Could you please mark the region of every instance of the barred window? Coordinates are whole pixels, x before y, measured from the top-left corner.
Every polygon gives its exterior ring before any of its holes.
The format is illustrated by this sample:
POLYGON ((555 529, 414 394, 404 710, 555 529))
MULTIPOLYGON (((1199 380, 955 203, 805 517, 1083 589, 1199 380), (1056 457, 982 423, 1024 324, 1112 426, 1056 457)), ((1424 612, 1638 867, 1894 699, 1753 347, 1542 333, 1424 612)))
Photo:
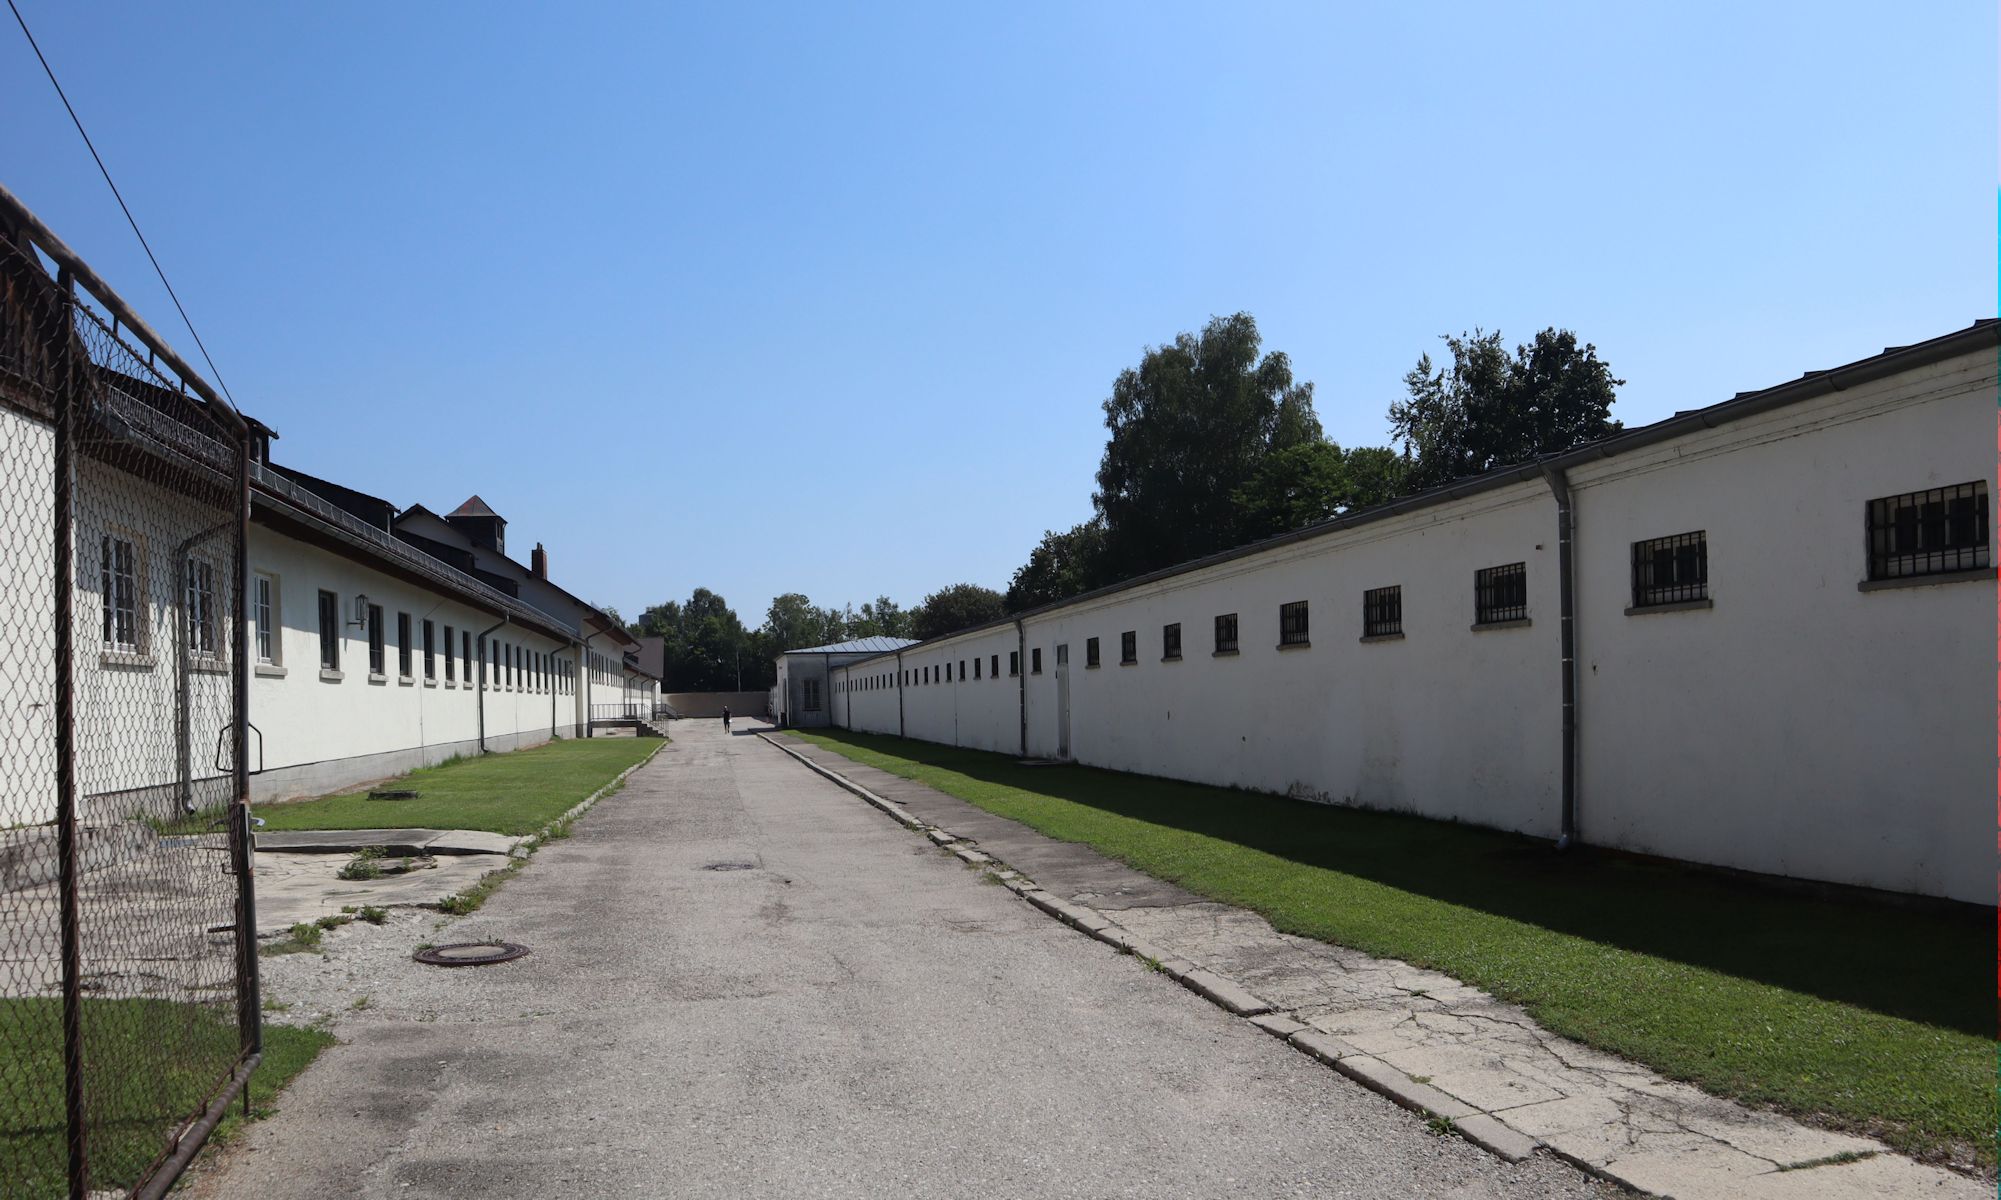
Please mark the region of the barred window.
POLYGON ((408 613, 398 613, 398 643, 399 653, 398 660, 400 677, 406 679, 412 677, 412 655, 411 618, 408 613))
POLYGON ((1214 651, 1219 654, 1236 653, 1239 648, 1238 614, 1234 613, 1218 615, 1214 619, 1214 651))
POLYGON ((1086 668, 1100 667, 1101 661, 1100 638, 1092 637, 1086 640, 1086 668))
POLYGON ((973 679, 977 681, 982 678, 982 661, 976 657, 972 659, 973 679))
POLYGON ((1307 601, 1300 601, 1281 605, 1280 612, 1280 646, 1309 645, 1309 614, 1307 601))
POLYGON ((991 656, 990 663, 990 676, 997 679, 1000 677, 999 660, 999 655, 996 653, 991 656))
POLYGON ((1009 652, 1009 668, 1008 673, 1010 677, 1015 677, 1019 676, 1020 667, 1019 658, 1020 658, 1019 651, 1009 652))
POLYGON ((1873 500, 1867 504, 1869 580, 1895 579, 1985 568, 1989 565, 1988 495, 1985 481, 1977 481, 1873 500))
POLYGON ((1482 569, 1476 572, 1476 624, 1484 625, 1526 619, 1526 583, 1525 562, 1482 569))
POLYGON ((337 597, 333 592, 322 590, 318 592, 318 616, 321 669, 330 670, 339 670, 340 622, 337 597))
POLYGON ((1121 665, 1128 665, 1136 663, 1137 659, 1136 648, 1136 631, 1128 631, 1121 634, 1121 665))
POLYGON ((212 563, 196 557, 186 559, 186 615, 188 630, 187 650, 192 656, 217 657, 219 642, 215 587, 215 571, 212 563))
POLYGON ((963 682, 966 678, 966 660, 960 660, 958 664, 958 680, 963 682))
POLYGON ((384 639, 383 610, 381 606, 370 604, 367 609, 367 631, 369 650, 369 670, 371 674, 380 676, 384 673, 384 639))
POLYGON ((469 631, 462 631, 461 636, 462 653, 461 657, 466 683, 473 683, 475 675, 471 661, 473 649, 472 644, 472 636, 469 631))
POLYGON ((1636 542, 1632 546, 1632 605, 1636 608, 1707 599, 1707 569, 1706 531, 1694 532, 1636 542))
POLYGON ((253 603, 256 644, 255 649, 257 661, 266 664, 278 664, 282 650, 282 639, 279 633, 279 597, 276 576, 259 572, 255 577, 253 592, 253 603))
POLYGON ((809 712, 817 712, 821 709, 820 694, 820 681, 816 679, 802 680, 803 686, 803 710, 809 712))
POLYGON ((444 674, 445 679, 448 683, 455 681, 455 660, 453 651, 454 637, 454 630, 452 626, 446 624, 443 628, 443 652, 444 674))
POLYGON ((1401 589, 1399 584, 1366 590, 1364 594, 1364 636, 1371 637, 1398 635, 1402 633, 1401 589))
POLYGON ((124 538, 107 535, 101 538, 102 641, 107 649, 132 653, 143 653, 142 632, 138 607, 139 581, 139 557, 136 543, 124 538))
POLYGON ((1042 652, 1040 647, 1031 648, 1031 674, 1038 674, 1042 673, 1042 652))
POLYGON ((1182 655, 1181 627, 1179 623, 1172 623, 1164 626, 1162 635, 1163 653, 1163 658, 1169 660, 1180 659, 1182 655))
POLYGON ((422 622, 422 636, 424 663, 424 675, 426 679, 436 680, 435 647, 435 627, 431 620, 427 619, 422 622))

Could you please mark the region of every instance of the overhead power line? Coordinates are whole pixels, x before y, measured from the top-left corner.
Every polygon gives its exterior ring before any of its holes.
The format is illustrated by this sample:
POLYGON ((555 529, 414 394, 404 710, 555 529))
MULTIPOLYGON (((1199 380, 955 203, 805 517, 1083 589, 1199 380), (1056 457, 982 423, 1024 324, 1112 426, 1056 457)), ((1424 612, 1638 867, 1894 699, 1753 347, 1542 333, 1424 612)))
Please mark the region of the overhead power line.
POLYGON ((187 312, 88 133, 26 22, 15 0, 7 0, 11 11, 75 126, 153 267, 225 397, 235 406, 235 398, 227 386, 187 312))

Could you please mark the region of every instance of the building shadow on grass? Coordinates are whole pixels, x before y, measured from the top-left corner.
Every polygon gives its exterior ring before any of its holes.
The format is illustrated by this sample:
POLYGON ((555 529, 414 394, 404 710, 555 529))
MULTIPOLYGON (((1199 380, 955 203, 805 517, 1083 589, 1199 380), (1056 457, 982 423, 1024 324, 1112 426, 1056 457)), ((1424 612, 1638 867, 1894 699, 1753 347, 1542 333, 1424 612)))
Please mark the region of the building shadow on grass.
POLYGON ((1590 941, 1985 1038, 1996 1036, 1995 1008, 1987 990, 1995 910, 1974 905, 1912 900, 1854 889, 1749 877, 1588 848, 1559 853, 1547 841, 1428 818, 1309 803, 1287 798, 1075 766, 1025 766, 1008 756, 838 730, 817 730, 839 741, 879 749, 993 785, 1020 788, 1105 812, 1246 847, 1298 864, 1340 873, 1590 941))

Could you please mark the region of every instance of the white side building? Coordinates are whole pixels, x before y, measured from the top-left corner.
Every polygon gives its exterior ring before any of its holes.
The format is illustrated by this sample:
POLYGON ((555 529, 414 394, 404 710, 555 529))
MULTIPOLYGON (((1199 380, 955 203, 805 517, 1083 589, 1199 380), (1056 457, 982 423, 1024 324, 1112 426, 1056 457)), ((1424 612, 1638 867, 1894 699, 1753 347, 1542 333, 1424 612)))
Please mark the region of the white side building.
POLYGON ((830 711, 833 669, 875 655, 895 652, 901 647, 914 644, 909 638, 865 637, 844 642, 785 651, 777 660, 777 678, 770 698, 770 713, 781 726, 804 727, 825 727, 831 723, 846 724, 833 720, 830 711))
MULTIPOLYGON (((1691 412, 1524 467, 1505 469, 953 635, 826 667, 826 719, 838 726, 1337 803, 1368 806, 1756 872, 1992 903, 1993 676, 1996 596, 1988 505, 1994 482, 1998 325, 1993 321, 1691 412)), ((792 724, 811 724, 794 684, 792 724)))

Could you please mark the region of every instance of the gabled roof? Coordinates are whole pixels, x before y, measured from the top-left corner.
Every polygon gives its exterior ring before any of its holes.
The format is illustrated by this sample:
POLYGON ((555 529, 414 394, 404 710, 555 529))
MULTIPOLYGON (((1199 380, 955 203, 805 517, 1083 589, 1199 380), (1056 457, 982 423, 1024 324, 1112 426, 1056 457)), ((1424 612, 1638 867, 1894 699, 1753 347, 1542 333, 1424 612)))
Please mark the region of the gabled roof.
POLYGON ((476 494, 470 497, 447 517, 453 518, 462 517, 475 517, 498 518, 499 514, 495 513, 482 498, 476 494))
POLYGON ((857 653, 871 654, 891 652, 916 643, 915 639, 873 636, 809 648, 788 650, 784 653, 836 654, 857 653))

